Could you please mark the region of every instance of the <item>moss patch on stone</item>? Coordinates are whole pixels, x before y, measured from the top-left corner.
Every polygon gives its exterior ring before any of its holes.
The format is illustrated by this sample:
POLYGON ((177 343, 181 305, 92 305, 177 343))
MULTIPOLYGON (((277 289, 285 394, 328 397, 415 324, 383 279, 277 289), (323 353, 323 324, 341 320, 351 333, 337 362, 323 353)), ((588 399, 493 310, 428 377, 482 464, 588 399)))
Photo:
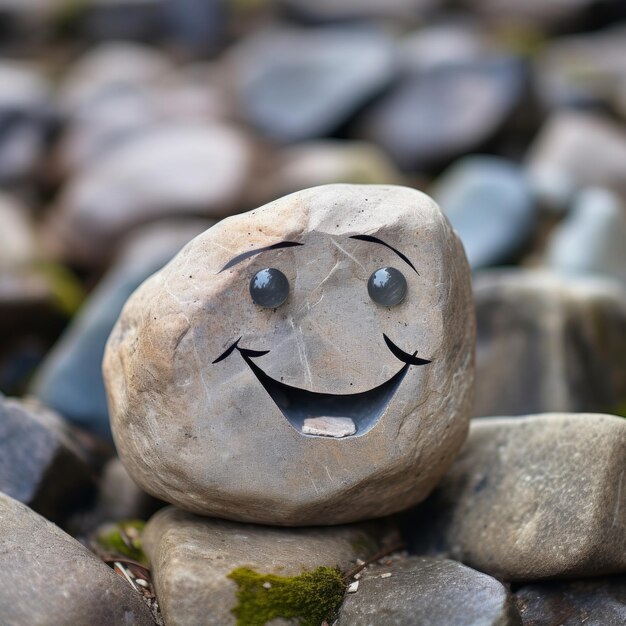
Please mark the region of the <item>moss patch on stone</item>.
POLYGON ((147 566, 147 559, 142 548, 142 534, 145 524, 143 520, 126 520, 113 525, 98 533, 96 539, 98 544, 105 550, 113 554, 119 554, 143 564, 147 566))
POLYGON ((345 594, 345 582, 339 568, 320 567, 293 577, 286 577, 273 574, 261 574, 249 568, 241 567, 234 570, 227 576, 238 584, 237 596, 238 604, 232 611, 237 620, 237 626, 263 626, 275 618, 298 619, 300 626, 319 626, 325 620, 331 622, 338 610, 345 594))

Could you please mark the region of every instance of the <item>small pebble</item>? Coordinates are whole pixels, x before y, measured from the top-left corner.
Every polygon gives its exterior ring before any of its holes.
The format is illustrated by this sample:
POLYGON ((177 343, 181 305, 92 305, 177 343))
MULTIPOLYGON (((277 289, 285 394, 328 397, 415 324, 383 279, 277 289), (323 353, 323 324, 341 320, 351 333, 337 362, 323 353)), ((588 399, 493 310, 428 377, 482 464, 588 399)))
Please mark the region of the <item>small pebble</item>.
POLYGON ((380 575, 380 577, 381 579, 390 578, 392 575, 391 571, 386 573, 380 575))
POLYGON ((352 419, 345 417, 317 417, 315 418, 308 418, 304 420, 304 424, 301 431, 305 434, 334 437, 338 438, 353 435, 356 431, 356 427, 352 419))
POLYGON ((266 589, 270 589, 272 586, 270 582, 266 581, 267 582, 264 582, 262 586, 266 589))
POLYGON ((359 585, 359 582, 360 581, 356 580, 350 584, 347 589, 347 593, 356 593, 358 589, 359 585))

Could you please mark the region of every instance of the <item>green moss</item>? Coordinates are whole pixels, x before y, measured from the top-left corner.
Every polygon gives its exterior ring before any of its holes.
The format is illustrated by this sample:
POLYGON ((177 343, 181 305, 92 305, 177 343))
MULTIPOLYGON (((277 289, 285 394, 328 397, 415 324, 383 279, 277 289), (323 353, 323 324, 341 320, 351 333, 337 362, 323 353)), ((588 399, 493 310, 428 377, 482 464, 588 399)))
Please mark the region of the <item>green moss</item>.
POLYGON ((108 527, 97 534, 96 541, 105 551, 127 557, 140 563, 147 565, 147 559, 142 548, 142 534, 145 524, 143 520, 127 520, 108 527))
POLYGON ((345 582, 338 568, 323 567, 291 577, 285 577, 272 574, 260 574, 248 568, 241 567, 232 571, 228 576, 238 584, 237 596, 238 604, 232 611, 237 619, 237 626, 263 626, 274 618, 299 619, 300 626, 319 626, 325 620, 332 621, 343 599, 345 591, 345 582))
POLYGON ((84 291, 80 283, 76 277, 70 270, 59 264, 48 262, 39 262, 34 265, 34 271, 39 274, 45 277, 49 284, 57 307, 64 314, 70 316, 75 313, 83 301, 85 296, 84 291))

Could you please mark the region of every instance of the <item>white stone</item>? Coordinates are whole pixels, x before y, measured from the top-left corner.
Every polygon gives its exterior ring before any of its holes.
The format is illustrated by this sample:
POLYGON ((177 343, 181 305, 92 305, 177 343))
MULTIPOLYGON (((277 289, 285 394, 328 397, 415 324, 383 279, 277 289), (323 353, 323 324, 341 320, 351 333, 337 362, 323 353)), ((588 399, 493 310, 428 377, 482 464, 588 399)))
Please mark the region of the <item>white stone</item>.
POLYGON ((308 418, 304 420, 304 424, 302 430, 303 434, 335 437, 339 438, 356 433, 356 427, 352 419, 339 417, 319 417, 317 418, 308 418))

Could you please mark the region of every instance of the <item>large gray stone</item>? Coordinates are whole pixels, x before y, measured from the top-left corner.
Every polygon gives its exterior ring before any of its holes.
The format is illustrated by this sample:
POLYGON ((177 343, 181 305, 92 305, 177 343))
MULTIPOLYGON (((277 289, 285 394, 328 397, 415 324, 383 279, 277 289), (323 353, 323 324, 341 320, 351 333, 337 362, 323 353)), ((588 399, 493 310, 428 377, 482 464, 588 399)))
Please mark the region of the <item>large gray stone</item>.
POLYGON ((440 166, 468 152, 474 152, 496 135, 511 116, 522 94, 525 79, 522 67, 515 58, 482 58, 437 64, 420 71, 413 72, 384 95, 364 114, 362 122, 364 137, 382 146, 400 167, 407 170, 422 170, 440 166))
MULTIPOLYGON (((238 582, 229 576, 241 567, 262 575, 292 577, 316 570, 321 567, 338 569, 345 573, 355 567, 357 560, 370 558, 378 549, 378 530, 369 526, 342 526, 326 528, 285 529, 234 523, 221 520, 201 518, 170 507, 154 515, 146 527, 143 539, 145 551, 150 560, 156 590, 165 621, 170 626, 234 626, 237 622, 232 611, 239 605, 238 582)), ((281 626, 294 623, 281 618, 271 621, 272 625, 281 626)), ((266 583, 267 590, 271 589, 273 583, 266 583)), ((311 619, 310 615, 304 614, 299 617, 311 619)), ((277 617, 288 617, 279 612, 277 617)), ((259 607, 264 605, 262 598, 259 607)))
POLYGON ((626 399, 626 379, 623 373, 626 367, 626 293, 619 283, 606 279, 574 277, 570 278, 543 271, 517 270, 504 270, 478 273, 473 281, 477 316, 477 365, 473 412, 474 416, 517 415, 555 411, 581 411, 614 412, 626 399))
POLYGON ((248 121, 266 135, 279 141, 295 141, 316 138, 330 134, 347 121, 371 99, 387 85, 394 75, 394 56, 391 39, 372 29, 346 28, 335 27, 304 30, 288 29, 272 29, 245 41, 234 53, 231 60, 241 110, 248 121))
POLYGON ((473 374, 474 325, 467 263, 461 245, 437 205, 424 194, 408 188, 388 186, 327 185, 295 193, 249 213, 223 220, 187 246, 165 269, 148 280, 128 301, 106 347, 104 370, 115 442, 130 475, 148 492, 193 512, 239 520, 287 525, 332 524, 385 515, 423 499, 445 472, 465 437, 473 374), (405 301, 391 309, 377 304, 368 297, 368 278, 382 266, 394 266, 404 275, 409 290, 405 301), (255 305, 248 288, 255 274, 266 267, 276 267, 286 276, 291 292, 286 302, 275 310, 255 305), (302 434, 305 417, 347 417, 355 421, 356 435, 340 439, 302 434), (285 241, 297 245, 248 255, 285 241), (376 236, 401 254, 378 242, 350 237, 376 236))
POLYGON ((528 581, 553 578, 573 578, 621 572, 626 568, 626 518, 622 515, 626 502, 626 490, 623 485, 626 472, 626 420, 615 415, 582 414, 545 414, 520 418, 487 418, 473 420, 466 445, 450 471, 428 501, 414 511, 413 546, 418 552, 442 552, 479 570, 508 581, 528 581))
POLYGON ((128 239, 116 261, 42 363, 30 386, 30 392, 61 413, 67 419, 107 439, 111 438, 108 410, 102 372, 102 361, 106 342, 127 299, 142 282, 162 267, 190 240, 210 226, 213 222, 201 220, 158 223, 142 229, 128 239))
POLYGON ((442 626, 446 625, 463 626, 517 626, 521 623, 510 594, 500 582, 454 561, 443 559, 410 557, 391 564, 368 567, 365 574, 359 579, 357 592, 348 594, 341 608, 337 626, 442 626))
POLYGON ((623 626, 626 622, 626 580, 623 575, 607 578, 600 578, 581 581, 561 582, 550 582, 523 586, 515 592, 515 602, 520 612, 524 626, 551 626, 558 624, 565 626, 623 626))
POLYGON ((138 593, 93 554, 71 537, 24 505, 0 492, 0 602, 3 626, 48 626, 52 624, 79 626, 154 626, 149 608, 138 593))
POLYGON ((251 162, 250 145, 243 135, 233 127, 217 124, 192 122, 164 124, 148 130, 112 149, 70 181, 61 193, 47 223, 48 243, 59 256, 86 264, 99 264, 109 256, 116 242, 132 228, 157 219, 188 214, 214 218, 226 215, 238 208, 249 173, 251 162))
POLYGON ((539 193, 546 182, 556 179, 570 181, 578 188, 592 186, 607 187, 614 190, 622 195, 626 195, 626 133, 623 126, 602 115, 586 112, 569 111, 565 110, 554 113, 545 124, 531 146, 527 154, 527 162, 530 177, 536 179, 539 193))
POLYGON ((0 491, 26 504, 49 519, 61 522, 75 508, 81 505, 81 500, 86 499, 95 487, 86 457, 72 431, 57 414, 35 403, 6 398, 0 394, 0 491))

